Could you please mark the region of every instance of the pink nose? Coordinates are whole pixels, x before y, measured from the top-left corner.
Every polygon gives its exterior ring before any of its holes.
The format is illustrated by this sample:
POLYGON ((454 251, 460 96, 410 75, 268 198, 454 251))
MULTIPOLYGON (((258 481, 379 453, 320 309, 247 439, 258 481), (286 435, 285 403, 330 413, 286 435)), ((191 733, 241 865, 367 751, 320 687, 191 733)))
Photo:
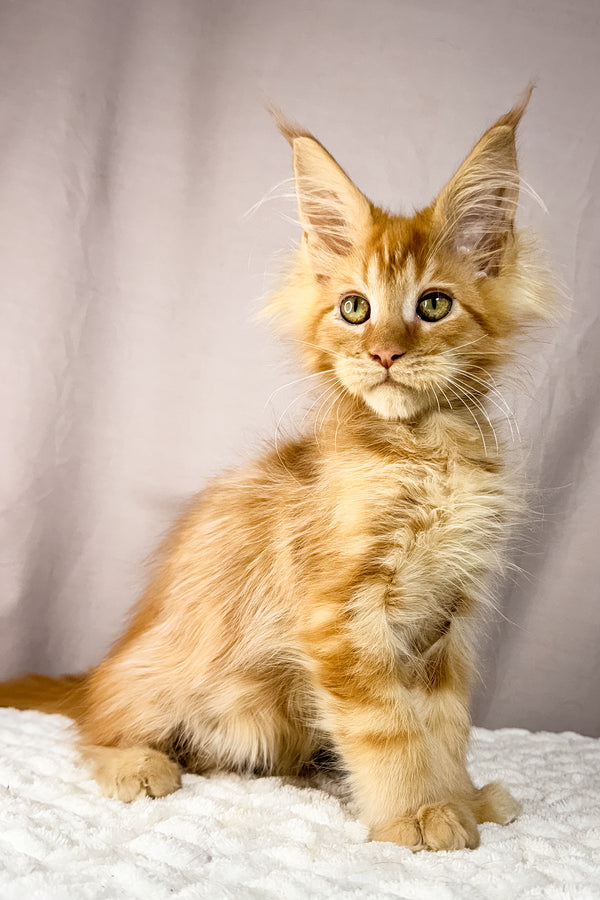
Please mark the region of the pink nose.
POLYGON ((405 351, 404 351, 397 347, 391 347, 389 348, 379 348, 374 351, 370 352, 371 358, 382 365, 385 369, 389 369, 395 361, 403 356, 405 351))

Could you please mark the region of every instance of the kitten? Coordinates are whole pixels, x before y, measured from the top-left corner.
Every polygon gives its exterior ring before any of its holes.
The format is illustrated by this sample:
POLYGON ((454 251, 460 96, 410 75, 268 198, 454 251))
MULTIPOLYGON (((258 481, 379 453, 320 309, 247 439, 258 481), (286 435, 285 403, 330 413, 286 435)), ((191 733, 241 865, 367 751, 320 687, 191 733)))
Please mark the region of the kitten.
POLYGON ((478 822, 510 823, 520 805, 496 782, 476 789, 466 769, 474 623, 489 576, 500 567, 499 547, 517 504, 485 406, 495 372, 511 357, 519 331, 547 311, 548 297, 532 276, 528 249, 514 227, 519 185, 514 135, 531 92, 487 131, 431 205, 409 217, 393 215, 372 205, 313 135, 280 119, 280 129, 292 145, 299 212, 304 232, 294 267, 268 309, 301 350, 305 366, 321 385, 321 403, 307 432, 213 482, 191 504, 160 550, 155 574, 126 631, 103 662, 84 677, 59 682, 35 676, 4 686, 3 703, 66 712, 77 719, 83 756, 93 764, 96 779, 105 795, 127 801, 146 795, 160 797, 180 787, 180 770, 299 773, 325 752, 336 754, 372 837, 416 849, 447 850, 478 846, 478 822))

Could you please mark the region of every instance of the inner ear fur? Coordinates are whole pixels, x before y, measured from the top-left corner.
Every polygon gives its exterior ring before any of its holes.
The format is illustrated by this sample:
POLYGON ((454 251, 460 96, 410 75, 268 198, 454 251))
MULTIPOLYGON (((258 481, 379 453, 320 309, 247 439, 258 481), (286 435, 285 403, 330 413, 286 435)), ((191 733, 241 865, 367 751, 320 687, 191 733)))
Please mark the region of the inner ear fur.
POLYGON ((304 236, 314 264, 319 271, 325 271, 333 264, 337 256, 348 254, 365 229, 371 224, 371 204, 335 160, 313 135, 295 123, 285 118, 279 109, 271 106, 270 111, 280 131, 292 146, 294 158, 295 185, 300 219, 304 230, 304 236))
POLYGON ((501 268, 505 249, 513 233, 519 193, 519 177, 515 138, 516 129, 528 103, 532 88, 531 86, 518 103, 485 132, 448 183, 442 190, 434 203, 434 219, 440 234, 440 242, 456 253, 468 256, 477 274, 497 277, 501 268))

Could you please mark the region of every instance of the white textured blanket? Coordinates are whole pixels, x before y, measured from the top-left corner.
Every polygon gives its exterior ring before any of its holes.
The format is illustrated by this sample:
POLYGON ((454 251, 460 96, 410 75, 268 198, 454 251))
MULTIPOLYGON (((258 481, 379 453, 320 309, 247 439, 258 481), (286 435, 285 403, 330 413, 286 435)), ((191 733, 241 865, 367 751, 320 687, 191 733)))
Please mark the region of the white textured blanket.
POLYGON ((490 824, 481 827, 482 843, 477 851, 415 854, 393 845, 366 841, 366 831, 332 785, 319 789, 281 778, 247 779, 235 776, 184 776, 183 789, 166 798, 127 805, 103 798, 74 753, 68 719, 31 712, 0 710, 0 899, 7 900, 114 898, 272 898, 276 900, 303 898, 408 898, 412 900, 502 898, 600 898, 600 741, 573 734, 530 733, 522 730, 473 730, 470 767, 476 784, 499 778, 524 802, 524 813, 517 822, 505 828, 490 824))

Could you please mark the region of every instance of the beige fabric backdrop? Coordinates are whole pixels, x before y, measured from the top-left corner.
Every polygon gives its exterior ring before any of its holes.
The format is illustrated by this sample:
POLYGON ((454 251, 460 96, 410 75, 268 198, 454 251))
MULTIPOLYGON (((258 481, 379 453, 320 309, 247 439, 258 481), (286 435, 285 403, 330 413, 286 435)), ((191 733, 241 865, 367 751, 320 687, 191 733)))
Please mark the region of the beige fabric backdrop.
POLYGON ((530 478, 539 480, 531 523, 511 552, 515 567, 498 588, 500 614, 488 626, 474 719, 481 724, 600 733, 599 511, 600 437, 597 399, 599 332, 599 8, 596 0, 538 0, 483 3, 472 0, 333 2, 133 0, 0 0, 0 269, 2 273, 0 614, 0 676, 31 669, 52 673, 80 670, 100 660, 144 581, 142 563, 186 497, 202 486, 207 475, 251 453, 298 393, 289 386, 267 403, 271 391, 298 376, 254 315, 296 232, 290 199, 268 201, 247 217, 244 213, 290 173, 290 152, 263 110, 270 99, 316 132, 373 200, 400 210, 428 202, 485 126, 505 110, 532 76, 539 84, 521 132, 522 172, 546 202, 549 214, 527 201, 521 216, 540 230, 571 301, 560 327, 529 350, 520 389, 512 391, 530 478))

